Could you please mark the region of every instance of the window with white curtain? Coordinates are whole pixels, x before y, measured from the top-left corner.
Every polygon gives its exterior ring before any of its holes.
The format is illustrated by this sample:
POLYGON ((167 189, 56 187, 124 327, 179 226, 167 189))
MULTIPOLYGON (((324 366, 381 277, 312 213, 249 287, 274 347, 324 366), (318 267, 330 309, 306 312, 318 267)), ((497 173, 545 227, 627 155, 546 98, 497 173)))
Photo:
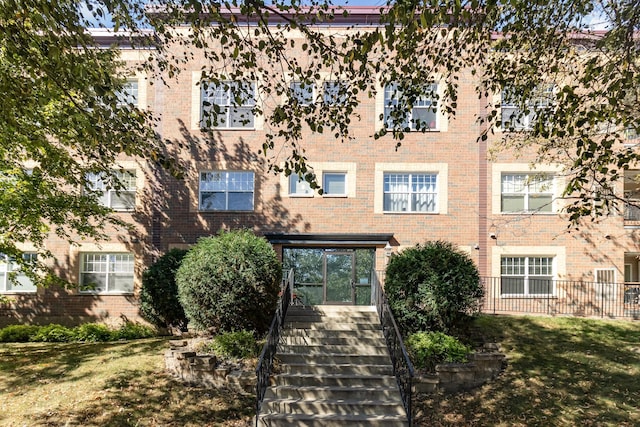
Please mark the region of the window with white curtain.
POLYGON ((432 213, 437 212, 438 189, 437 186, 437 174, 429 173, 384 173, 384 179, 383 198, 384 196, 383 209, 386 212, 419 212, 432 213))
POLYGON ((523 296, 538 295, 552 295, 554 292, 553 279, 554 275, 553 270, 553 257, 515 256, 501 257, 501 295, 523 296))
POLYGON ((509 213, 516 212, 542 212, 549 213, 553 212, 553 176, 546 174, 530 174, 523 173, 519 174, 503 174, 501 178, 501 212, 509 213))
POLYGON ((82 292, 97 292, 132 293, 134 289, 134 258, 133 254, 127 253, 83 253, 81 259, 81 266, 80 283, 82 292))
POLYGON ((418 130, 438 130, 439 126, 438 119, 438 84, 426 84, 420 88, 421 94, 413 100, 409 100, 407 96, 402 89, 397 83, 386 84, 384 91, 384 122, 387 129, 393 128, 400 117, 396 116, 400 108, 408 110, 400 127, 413 131, 418 130))
POLYGON ((115 170, 106 178, 104 174, 88 173, 86 177, 87 183, 87 189, 99 193, 99 200, 102 205, 113 209, 117 211, 129 211, 135 209, 135 203, 137 180, 135 170, 115 170))
MULTIPOLYGON (((18 293, 23 292, 36 292, 36 286, 33 282, 20 268, 17 262, 4 254, 0 254, 0 292, 18 293), (13 274, 13 280, 9 275, 13 274)), ((23 253, 22 257, 27 264, 37 262, 37 253, 23 253)))

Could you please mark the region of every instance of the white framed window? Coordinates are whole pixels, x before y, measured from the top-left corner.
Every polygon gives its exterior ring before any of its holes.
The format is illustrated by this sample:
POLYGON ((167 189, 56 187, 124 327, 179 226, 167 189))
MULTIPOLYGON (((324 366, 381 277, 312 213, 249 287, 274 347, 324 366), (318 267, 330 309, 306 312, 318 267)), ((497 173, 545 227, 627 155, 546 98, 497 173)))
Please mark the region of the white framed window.
POLYGON ((235 129, 253 129, 255 125, 254 109, 256 104, 256 90, 254 82, 244 81, 223 81, 218 84, 203 82, 201 85, 201 115, 200 120, 202 128, 235 129))
POLYGON ((438 199, 438 175, 433 173, 384 173, 383 196, 383 212, 416 212, 435 213, 438 209, 437 203, 438 199))
POLYGON ((348 98, 347 92, 349 87, 348 82, 342 81, 325 81, 323 84, 323 102, 328 105, 342 105, 346 103, 348 98))
POLYGON ((118 103, 119 106, 122 106, 130 104, 137 108, 139 101, 139 83, 137 79, 127 79, 124 83, 122 89, 117 93, 118 103))
POLYGON ((130 253, 81 253, 80 287, 81 292, 98 293, 133 293, 134 289, 134 256, 130 253))
POLYGON ((501 259, 501 296, 545 296, 554 295, 554 258, 543 256, 503 256, 501 259))
POLYGON ((323 175, 323 184, 322 182, 323 194, 324 196, 335 197, 347 197, 347 174, 344 172, 324 172, 323 175))
POLYGON ((295 100, 299 105, 303 106, 312 105, 314 99, 315 84, 307 84, 303 82, 295 81, 290 83, 290 87, 291 99, 295 100))
POLYGON ((386 84, 384 91, 384 124, 387 129, 393 128, 399 118, 393 116, 402 108, 410 108, 402 123, 399 124, 401 128, 407 128, 411 130, 439 130, 438 94, 438 85, 434 83, 432 84, 426 84, 422 87, 421 94, 409 106, 409 101, 397 83, 386 84))
MULTIPOLYGON (((0 293, 4 292, 11 293, 35 293, 37 288, 33 281, 22 272, 19 265, 13 260, 3 254, 0 257, 0 293)), ((23 260, 27 263, 35 263, 37 260, 37 253, 23 253, 23 260)))
POLYGON ((238 171, 205 171, 200 173, 199 196, 199 204, 200 210, 209 211, 253 211, 254 207, 254 172, 238 171))
POLYGON ((310 186, 309 181, 308 183, 303 176, 302 178, 299 174, 293 173, 289 176, 289 196, 294 196, 313 197, 313 191, 310 186))
POLYGON ((537 88, 531 98, 523 103, 518 101, 518 97, 514 94, 512 89, 508 88, 503 89, 501 93, 501 128, 505 131, 531 130, 533 125, 537 119, 539 112, 553 105, 555 86, 552 84, 545 84, 537 88))
POLYGON ((501 175, 501 212, 506 213, 529 212, 540 212, 549 213, 553 212, 553 197, 554 193, 553 182, 553 176, 548 174, 530 173, 509 173, 501 175))
POLYGON ((89 173, 86 177, 88 189, 99 193, 99 200, 102 205, 113 209, 117 211, 129 211, 135 209, 136 183, 136 170, 114 170, 109 177, 105 178, 103 174, 89 173))

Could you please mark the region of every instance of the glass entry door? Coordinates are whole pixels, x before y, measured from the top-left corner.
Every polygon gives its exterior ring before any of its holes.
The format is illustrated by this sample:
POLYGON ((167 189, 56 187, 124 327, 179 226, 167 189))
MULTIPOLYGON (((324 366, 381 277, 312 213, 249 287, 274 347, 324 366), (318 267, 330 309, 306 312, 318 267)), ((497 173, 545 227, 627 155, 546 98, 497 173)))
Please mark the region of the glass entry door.
POLYGON ((354 303, 354 253, 329 252, 325 254, 326 258, 325 266, 326 270, 325 275, 326 279, 325 294, 325 301, 329 304, 335 303, 350 304, 354 303))
POLYGON ((285 274, 293 268, 295 281, 294 290, 304 303, 309 305, 332 304, 372 305, 372 286, 374 282, 375 266, 375 248, 319 248, 315 247, 307 248, 283 248, 283 265, 285 274))

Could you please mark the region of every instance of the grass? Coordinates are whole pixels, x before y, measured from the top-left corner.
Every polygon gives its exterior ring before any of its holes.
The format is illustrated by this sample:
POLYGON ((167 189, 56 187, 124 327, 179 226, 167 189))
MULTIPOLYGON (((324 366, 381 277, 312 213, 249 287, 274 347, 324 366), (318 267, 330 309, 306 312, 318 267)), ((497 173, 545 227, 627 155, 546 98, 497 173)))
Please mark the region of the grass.
MULTIPOLYGON (((480 317, 475 324, 488 339, 499 341, 508 358, 508 367, 499 378, 473 391, 453 395, 417 396, 415 402, 416 426, 640 426, 640 322, 534 317, 480 317)), ((84 344, 59 344, 41 343, 0 345, 0 426, 247 426, 253 415, 253 398, 239 396, 226 392, 185 386, 172 380, 164 371, 163 353, 168 346, 165 339, 156 338, 129 342, 84 344)))
POLYGON ((168 347, 166 339, 156 338, 128 342, 108 343, 64 343, 0 344, 0 425, 7 426, 245 426, 253 415, 253 398, 237 396, 232 393, 185 386, 165 375, 163 354, 168 347))
POLYGON ((472 391, 453 395, 418 396, 416 400, 416 425, 426 426, 640 426, 640 322, 614 321, 570 318, 526 317, 480 317, 475 324, 487 338, 499 342, 508 359, 508 365, 504 373, 494 381, 472 391))

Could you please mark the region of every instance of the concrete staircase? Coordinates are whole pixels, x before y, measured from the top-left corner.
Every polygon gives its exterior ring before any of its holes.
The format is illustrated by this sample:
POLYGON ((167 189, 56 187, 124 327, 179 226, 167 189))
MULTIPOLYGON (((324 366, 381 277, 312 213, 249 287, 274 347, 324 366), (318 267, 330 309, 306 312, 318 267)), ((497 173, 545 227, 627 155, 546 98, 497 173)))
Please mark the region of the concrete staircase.
POLYGON ((285 321, 285 327, 278 350, 270 387, 267 389, 258 419, 261 426, 329 427, 334 426, 378 426, 382 427, 407 426, 408 423, 375 307, 345 306, 290 306, 285 321))

